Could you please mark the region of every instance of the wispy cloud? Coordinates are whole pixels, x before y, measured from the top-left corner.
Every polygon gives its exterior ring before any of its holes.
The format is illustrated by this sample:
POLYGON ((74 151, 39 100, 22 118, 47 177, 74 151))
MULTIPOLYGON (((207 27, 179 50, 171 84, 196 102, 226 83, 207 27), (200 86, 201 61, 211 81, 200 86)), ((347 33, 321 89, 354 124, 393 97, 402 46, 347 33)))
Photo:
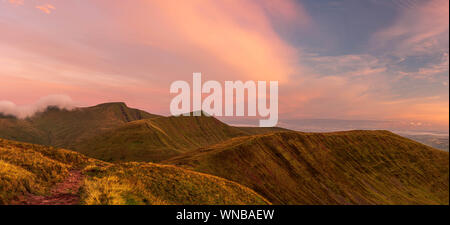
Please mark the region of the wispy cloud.
POLYGON ((14 5, 23 5, 24 4, 24 0, 8 0, 8 2, 14 5))
MULTIPOLYGON (((375 48, 382 48, 382 50, 403 56, 408 56, 432 53, 438 51, 443 51, 448 48, 449 16, 449 0, 431 0, 429 1, 414 2, 414 7, 407 7, 402 9, 395 22, 390 26, 377 32, 373 37, 372 42, 375 48)), ((400 4, 406 1, 396 1, 400 4)))
MULTIPOLYGON (((137 5, 130 5, 125 8, 129 11, 134 12, 132 17, 121 13, 123 8, 122 4, 111 5, 112 9, 120 16, 114 20, 123 26, 123 33, 136 32, 135 36, 130 39, 135 42, 173 53, 180 57, 187 58, 194 61, 202 61, 202 65, 221 67, 227 71, 229 76, 253 79, 257 78, 266 80, 275 79, 283 83, 297 69, 293 63, 297 57, 297 50, 285 42, 275 31, 267 14, 265 5, 258 2, 240 1, 225 2, 221 1, 201 1, 179 2, 175 4, 171 1, 147 1, 137 5), (158 32, 154 32, 157 28, 158 32)), ((286 3, 271 7, 271 15, 288 11, 289 18, 297 18, 306 23, 308 16, 296 11, 289 11, 289 6, 297 4, 291 1, 290 5, 286 3)))
MULTIPOLYGON (((34 8, 39 10, 40 11, 45 13, 46 14, 51 14, 52 11, 56 9, 55 6, 49 3, 41 4, 36 5, 36 2, 34 1, 28 1, 28 4, 31 5, 35 5, 34 8)), ((25 0, 3 0, 15 6, 24 6, 25 4, 25 0)))
POLYGON ((173 80, 190 80, 193 72, 202 72, 204 80, 280 80, 280 113, 287 118, 391 119, 406 120, 433 120, 448 123, 448 73, 448 1, 437 0, 423 1, 408 0, 384 1, 340 1, 338 7, 321 7, 328 2, 309 1, 283 1, 276 4, 272 1, 208 1, 204 0, 182 1, 137 1, 129 2, 103 0, 93 1, 39 1, 42 12, 36 9, 36 1, 25 2, 23 7, 12 7, 9 0, 3 0, 8 7, 0 8, 0 72, 0 96, 21 104, 27 103, 37 95, 44 96, 53 93, 65 93, 86 104, 120 100, 155 113, 166 114, 171 97, 167 90, 173 80), (361 13, 372 2, 382 3, 386 8, 367 17, 361 13), (42 13, 51 13, 55 8, 59 11, 51 16, 43 19, 42 13), (343 48, 336 48, 342 40, 347 40, 343 48), (365 46, 356 49, 352 44, 365 46), (27 92, 19 91, 26 86, 27 92), (386 10, 393 15, 385 15, 386 10), (48 8, 47 3, 55 5, 48 8))
POLYGON ((55 7, 53 5, 49 4, 43 4, 45 5, 40 5, 36 6, 36 8, 43 12, 47 14, 50 14, 54 9, 55 11, 55 7))

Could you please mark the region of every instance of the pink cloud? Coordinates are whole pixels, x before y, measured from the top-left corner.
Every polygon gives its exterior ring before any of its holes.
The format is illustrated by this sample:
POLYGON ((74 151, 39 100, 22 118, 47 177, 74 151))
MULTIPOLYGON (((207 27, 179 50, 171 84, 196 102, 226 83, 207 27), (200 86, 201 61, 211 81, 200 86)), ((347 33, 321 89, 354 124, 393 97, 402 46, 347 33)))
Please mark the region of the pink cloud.
MULTIPOLYGON (((174 53, 180 57, 188 58, 193 61, 223 69, 222 77, 237 77, 249 79, 274 80, 286 81, 291 74, 296 70, 295 60, 298 56, 296 49, 284 42, 274 30, 263 6, 257 2, 241 1, 224 2, 220 1, 203 1, 177 2, 175 5, 173 1, 148 1, 142 4, 123 6, 119 4, 110 6, 117 16, 116 22, 122 25, 124 35, 131 32, 135 34, 129 41, 136 42, 174 53), (128 12, 133 12, 131 17, 128 12)), ((279 6, 277 12, 281 13, 288 10, 284 3, 279 6)), ((289 12, 290 18, 294 16, 294 12, 289 12)), ((306 19, 307 15, 299 15, 298 16, 306 19)))
MULTIPOLYGON (((0 74, 25 78, 37 82, 48 81, 75 89, 79 87, 80 93, 71 95, 76 100, 86 87, 103 88, 106 94, 113 96, 133 96, 127 102, 137 99, 141 102, 149 99, 135 96, 146 96, 145 91, 158 90, 158 101, 144 102, 145 108, 156 108, 167 111, 170 98, 167 91, 171 82, 178 79, 190 80, 193 72, 198 71, 203 72, 205 79, 228 80, 245 79, 287 81, 291 73, 300 71, 296 62, 298 55, 295 48, 286 43, 273 29, 269 16, 276 16, 289 21, 300 19, 306 24, 308 16, 292 10, 297 3, 287 1, 283 4, 271 7, 271 12, 267 12, 267 6, 256 2, 234 1, 230 4, 217 1, 195 1, 191 2, 167 1, 140 1, 133 4, 123 4, 119 2, 104 1, 94 2, 102 11, 102 16, 86 14, 82 19, 73 9, 80 6, 68 1, 65 6, 57 8, 62 11, 58 20, 45 22, 39 29, 30 29, 26 24, 16 23, 12 24, 0 23, 0 29, 6 32, 0 39, 9 45, 3 46, 2 53, 8 61, 0 74), (76 36, 83 37, 83 43, 73 41, 76 36), (148 48, 152 50, 139 52, 135 50, 148 48), (163 56, 170 58, 168 62, 163 56)), ((98 99, 102 94, 95 94, 97 101, 105 101, 98 99)), ((12 90, 3 82, 3 88, 12 90)))
MULTIPOLYGON (((58 1, 58 14, 52 14, 55 18, 43 17, 32 7, 33 13, 26 13, 23 9, 12 21, 0 20, 0 80, 0 96, 6 100, 11 100, 20 104, 30 103, 38 97, 59 93, 70 95, 75 101, 90 105, 108 101, 125 101, 131 106, 142 108, 154 113, 167 114, 171 97, 168 92, 171 81, 182 79, 190 81, 193 72, 202 72, 204 80, 280 80, 280 113, 290 118, 307 118, 380 119, 384 118, 437 120, 448 124, 448 118, 442 115, 448 107, 448 99, 426 99, 416 98, 403 102, 392 101, 394 95, 387 90, 390 86, 386 64, 374 56, 363 54, 354 54, 334 56, 306 55, 284 40, 275 30, 275 23, 287 24, 296 23, 298 29, 315 25, 302 5, 294 1, 238 1, 135 1, 131 4, 126 4, 121 1, 58 1), (431 107, 427 111, 420 107, 431 107), (78 13, 83 10, 83 17, 78 13)), ((400 44, 391 48, 400 54, 412 54, 441 46, 439 40, 449 20, 439 20, 436 25, 426 15, 437 10, 437 15, 427 15, 436 20, 442 18, 437 7, 425 5, 429 9, 407 8, 393 25, 375 35, 374 41, 381 45, 401 39, 400 44), (414 12, 422 19, 415 19, 414 12)), ((430 74, 448 67, 444 61, 441 67, 432 67, 420 71, 424 74, 430 74)), ((44 13, 52 13, 52 7, 44 7, 44 13)))
POLYGON ((43 4, 45 5, 40 5, 36 6, 36 8, 43 12, 47 14, 50 14, 54 9, 55 11, 55 7, 53 5, 49 4, 43 4))
MULTIPOLYGON (((36 5, 35 8, 47 14, 49 14, 54 10, 56 9, 54 5, 48 3, 44 3, 46 4, 36 5)), ((17 6, 23 6, 25 2, 25 0, 6 0, 11 4, 17 6)))
POLYGON ((23 5, 24 4, 24 0, 8 0, 8 2, 14 5, 23 5))

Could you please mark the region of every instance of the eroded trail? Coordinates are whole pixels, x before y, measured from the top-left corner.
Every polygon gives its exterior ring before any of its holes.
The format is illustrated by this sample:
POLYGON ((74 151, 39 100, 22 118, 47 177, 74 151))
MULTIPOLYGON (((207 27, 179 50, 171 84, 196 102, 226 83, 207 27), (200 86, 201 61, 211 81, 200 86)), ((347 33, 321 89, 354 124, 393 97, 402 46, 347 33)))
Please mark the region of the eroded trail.
POLYGON ((79 204, 80 198, 78 191, 81 187, 83 179, 83 176, 80 170, 72 170, 63 182, 57 184, 50 190, 50 194, 47 196, 41 196, 29 194, 24 196, 12 204, 27 205, 72 205, 79 204))

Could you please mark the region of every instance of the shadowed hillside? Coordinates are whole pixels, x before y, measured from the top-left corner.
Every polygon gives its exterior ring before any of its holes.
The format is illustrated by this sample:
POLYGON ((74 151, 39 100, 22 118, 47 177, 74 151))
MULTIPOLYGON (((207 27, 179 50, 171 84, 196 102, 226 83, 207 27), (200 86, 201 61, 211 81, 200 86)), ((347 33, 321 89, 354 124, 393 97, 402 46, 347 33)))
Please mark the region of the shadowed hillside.
POLYGON ((268 204, 268 201, 248 188, 233 182, 214 176, 186 170, 172 166, 159 165, 150 163, 136 163, 114 164, 104 162, 86 157, 78 153, 61 149, 0 139, 0 204, 268 204))
POLYGON ((386 131, 348 131, 350 132, 318 133, 284 132, 235 138, 218 144, 176 157, 165 162, 219 176, 236 181, 251 188, 275 204, 449 204, 449 156, 447 152, 437 150, 386 131))
POLYGON ((79 143, 85 139, 93 136, 103 131, 119 126, 128 122, 143 119, 159 117, 137 109, 128 108, 124 103, 105 103, 93 107, 77 108, 73 110, 62 110, 54 107, 50 107, 45 111, 37 114, 30 118, 24 119, 17 119, 13 117, 6 117, 0 118, 0 137, 12 140, 22 141, 26 142, 67 148, 72 149, 79 143))
POLYGON ((139 161, 158 162, 191 150, 221 142, 234 137, 265 133, 286 130, 281 128, 233 127, 221 122, 215 118, 204 115, 198 116, 165 117, 151 114, 140 110, 129 108, 123 103, 105 103, 93 107, 79 108, 70 111, 50 108, 27 119, 18 119, 8 116, 0 117, 0 138, 65 148, 74 150, 95 158, 108 161, 139 161))
POLYGON ((48 143, 48 134, 44 131, 37 128, 27 120, 18 119, 14 117, 8 116, 10 117, 0 117, 0 138, 5 138, 10 140, 14 140, 38 144, 44 144, 48 143))
POLYGON ((118 161, 136 161, 159 162, 199 148, 209 146, 235 137, 269 133, 286 130, 282 128, 238 127, 230 126, 213 117, 204 115, 200 116, 183 116, 159 117, 135 121, 124 124, 114 129, 109 130, 86 140, 74 147, 74 149, 91 157, 111 162, 118 161))
POLYGON ((239 136, 248 135, 244 131, 227 125, 212 117, 203 116, 193 117, 161 117, 131 122, 87 140, 75 149, 92 157, 108 161, 150 161, 157 162, 180 154, 192 150, 214 144, 239 136))

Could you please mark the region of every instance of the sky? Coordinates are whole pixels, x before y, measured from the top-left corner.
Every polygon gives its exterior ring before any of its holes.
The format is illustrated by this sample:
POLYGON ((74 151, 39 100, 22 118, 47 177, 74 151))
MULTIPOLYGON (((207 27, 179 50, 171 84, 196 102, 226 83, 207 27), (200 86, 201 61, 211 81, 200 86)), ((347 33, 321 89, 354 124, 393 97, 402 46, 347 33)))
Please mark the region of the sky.
MULTIPOLYGON (((25 107, 42 102, 50 96, 62 96, 65 102, 70 97, 79 107, 114 101, 121 101, 132 107, 143 109, 152 113, 168 115, 170 102, 174 95, 169 92, 170 84, 177 80, 192 81, 192 72, 201 72, 203 80, 279 81, 279 124, 305 119, 320 119, 396 121, 425 130, 449 130, 449 0, 326 0, 242 1, 238 0, 220 1, 193 0, 189 1, 169 1, 71 0, 0 0, 0 103, 5 107, 25 107)), ((244 124, 251 120, 244 118, 232 118, 233 123, 244 124)))

